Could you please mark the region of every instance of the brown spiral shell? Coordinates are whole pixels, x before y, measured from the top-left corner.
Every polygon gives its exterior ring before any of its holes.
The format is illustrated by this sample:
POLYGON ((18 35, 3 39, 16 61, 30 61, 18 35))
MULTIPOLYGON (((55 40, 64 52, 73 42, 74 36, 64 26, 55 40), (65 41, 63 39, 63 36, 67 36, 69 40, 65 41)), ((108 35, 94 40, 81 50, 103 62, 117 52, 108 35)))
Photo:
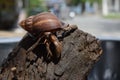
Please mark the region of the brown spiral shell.
POLYGON ((29 32, 32 33, 47 32, 55 31, 61 29, 62 25, 59 19, 53 14, 49 12, 44 12, 33 16, 31 16, 24 20, 20 23, 20 26, 29 32))

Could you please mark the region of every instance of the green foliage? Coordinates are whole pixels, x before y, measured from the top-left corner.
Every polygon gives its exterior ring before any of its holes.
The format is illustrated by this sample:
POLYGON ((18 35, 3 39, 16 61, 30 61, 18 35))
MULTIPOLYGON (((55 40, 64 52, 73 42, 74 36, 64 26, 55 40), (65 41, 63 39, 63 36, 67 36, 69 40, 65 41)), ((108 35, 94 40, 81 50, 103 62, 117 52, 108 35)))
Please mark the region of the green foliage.
POLYGON ((67 4, 70 6, 75 6, 81 4, 79 3, 83 3, 87 0, 67 0, 67 4))
POLYGON ((71 4, 72 3, 74 5, 79 5, 77 4, 82 3, 86 0, 72 0, 71 4))
POLYGON ((67 0, 67 4, 70 6, 76 6, 80 4, 83 4, 87 1, 89 1, 92 5, 94 2, 98 2, 100 5, 102 0, 67 0))
POLYGON ((110 19, 120 19, 120 13, 111 13, 106 16, 102 16, 105 18, 110 19))
POLYGON ((43 0, 29 0, 29 6, 30 8, 34 8, 41 7, 43 2, 43 0))
POLYGON ((87 0, 91 3, 97 2, 99 4, 103 3, 102 2, 102 0, 87 0))
POLYGON ((0 11, 14 11, 15 7, 16 7, 15 0, 7 0, 9 1, 5 0, 0 0, 0 11))
POLYGON ((32 15, 45 11, 46 9, 44 2, 44 0, 29 0, 29 5, 28 14, 31 15, 32 15))
POLYGON ((102 0, 97 0, 97 1, 100 5, 102 2, 102 0))

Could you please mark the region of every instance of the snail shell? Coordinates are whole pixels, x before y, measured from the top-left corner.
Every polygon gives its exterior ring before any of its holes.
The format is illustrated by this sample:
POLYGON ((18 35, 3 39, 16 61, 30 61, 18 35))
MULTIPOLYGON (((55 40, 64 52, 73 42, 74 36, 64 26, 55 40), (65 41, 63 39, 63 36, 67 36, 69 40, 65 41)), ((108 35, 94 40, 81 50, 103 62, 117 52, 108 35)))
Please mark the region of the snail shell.
POLYGON ((50 32, 58 30, 62 28, 62 24, 60 20, 53 14, 49 12, 44 12, 33 16, 31 16, 24 20, 20 23, 20 26, 26 30, 31 33, 35 33, 46 32, 50 32))

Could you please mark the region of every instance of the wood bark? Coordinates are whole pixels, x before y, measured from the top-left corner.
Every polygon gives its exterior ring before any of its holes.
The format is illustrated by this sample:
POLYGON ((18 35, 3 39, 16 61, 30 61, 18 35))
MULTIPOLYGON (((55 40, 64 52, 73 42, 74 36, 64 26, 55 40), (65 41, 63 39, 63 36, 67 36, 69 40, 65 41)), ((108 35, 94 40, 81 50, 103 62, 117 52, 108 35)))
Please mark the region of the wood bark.
POLYGON ((46 55, 46 51, 44 45, 40 44, 32 51, 30 51, 27 55, 26 53, 27 49, 33 44, 36 42, 36 39, 27 34, 23 37, 23 38, 8 56, 6 60, 3 63, 1 67, 0 76, 0 80, 87 80, 87 77, 91 69, 94 65, 99 59, 99 58, 102 53, 102 52, 99 40, 93 36, 89 34, 78 29, 75 30, 75 31, 64 38, 62 42, 63 47, 60 61, 56 63, 56 59, 50 60, 52 61, 47 60, 46 55))

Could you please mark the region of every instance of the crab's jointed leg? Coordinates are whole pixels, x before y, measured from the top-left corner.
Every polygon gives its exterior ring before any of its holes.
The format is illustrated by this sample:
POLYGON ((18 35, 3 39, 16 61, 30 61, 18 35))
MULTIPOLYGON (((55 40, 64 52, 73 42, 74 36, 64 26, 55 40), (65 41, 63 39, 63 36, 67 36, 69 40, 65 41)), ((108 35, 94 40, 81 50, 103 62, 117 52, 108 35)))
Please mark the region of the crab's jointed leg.
POLYGON ((34 48, 35 50, 35 48, 39 43, 41 39, 43 36, 41 37, 29 48, 28 49, 26 53, 26 54, 33 50, 34 48))
POLYGON ((50 37, 50 39, 52 46, 51 45, 53 55, 57 58, 60 58, 62 50, 62 45, 59 41, 55 35, 51 34, 50 37))
POLYGON ((48 53, 47 54, 47 58, 49 59, 53 56, 52 53, 50 49, 50 42, 49 44, 48 40, 46 40, 45 45, 48 53))

